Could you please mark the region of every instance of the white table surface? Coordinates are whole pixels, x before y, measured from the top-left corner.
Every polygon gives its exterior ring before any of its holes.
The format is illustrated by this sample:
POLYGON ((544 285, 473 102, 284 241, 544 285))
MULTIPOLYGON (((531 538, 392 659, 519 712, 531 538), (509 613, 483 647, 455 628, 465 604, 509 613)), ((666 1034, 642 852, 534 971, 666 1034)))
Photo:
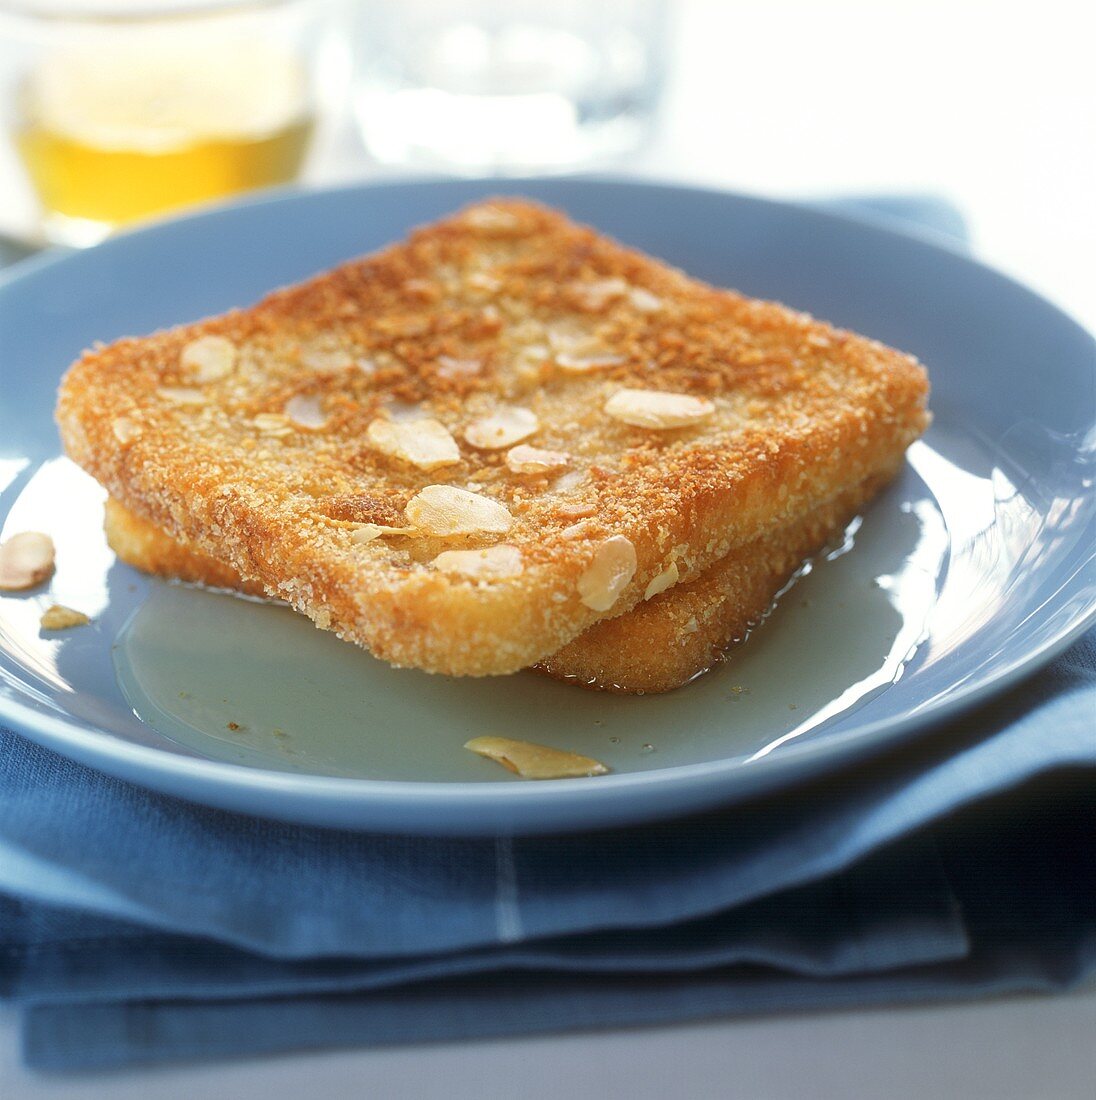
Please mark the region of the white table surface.
MULTIPOLYGON (((690 0, 680 5, 663 131, 627 168, 645 174, 779 196, 921 190, 950 196, 967 214, 978 254, 1058 302, 1091 328, 1096 327, 1096 106, 1092 28, 1081 24, 1079 3, 1045 0, 1038 7, 985 0, 826 0, 690 0)), ((341 1097, 613 1097, 886 1098, 992 1097, 996 1100, 1092 1097, 1096 1080, 1096 984, 1060 997, 1010 997, 972 1003, 713 1021, 680 1026, 402 1048, 298 1054, 229 1063, 58 1077, 29 1074, 18 1062, 16 1013, 0 1009, 0 1098, 224 1098, 341 1097)), ((360 162, 343 154, 318 169, 329 178, 360 173, 360 162)))
POLYGON ((1012 997, 968 1004, 727 1020, 666 1027, 496 1041, 298 1054, 229 1063, 65 1076, 30 1075, 18 1062, 13 1013, 0 1011, 0 1095, 7 1100, 270 1100, 296 1097, 443 1100, 569 1100, 677 1097, 681 1100, 846 1100, 864 1098, 875 1100, 1091 1100, 1096 1072, 1096 984, 1080 992, 1048 998, 1012 997))

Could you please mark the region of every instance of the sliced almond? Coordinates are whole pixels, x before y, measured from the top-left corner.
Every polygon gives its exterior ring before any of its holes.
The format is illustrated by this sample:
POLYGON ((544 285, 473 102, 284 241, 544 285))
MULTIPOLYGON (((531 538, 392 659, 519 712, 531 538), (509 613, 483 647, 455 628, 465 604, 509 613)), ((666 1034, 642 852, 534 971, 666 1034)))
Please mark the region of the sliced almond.
POLYGON ((644 600, 649 600, 678 583, 680 576, 677 562, 672 562, 669 566, 651 579, 645 591, 644 600))
POLYGON ((568 541, 575 541, 590 537, 598 531, 599 525, 588 519, 583 519, 563 529, 560 534, 561 538, 568 541))
POLYGON ((273 413, 260 413, 254 417, 252 422, 255 428, 262 434, 276 437, 288 435, 292 430, 292 426, 285 415, 273 413))
POLYGON ((564 373, 577 374, 582 374, 612 367, 620 364, 625 361, 622 356, 606 354, 576 355, 565 353, 556 353, 555 362, 564 373))
POLYGON ((439 377, 450 380, 476 377, 482 372, 483 364, 480 359, 460 359, 444 355, 438 357, 437 362, 436 372, 439 377))
POLYGON ((659 297, 642 287, 632 287, 628 295, 631 305, 641 312, 655 312, 661 309, 664 303, 659 297))
POLYGON ((507 467, 514 473, 525 475, 535 475, 558 472, 570 463, 570 455, 565 452, 539 449, 522 443, 508 451, 506 459, 507 467))
POLYGON ((523 570, 522 554, 517 547, 505 544, 475 550, 454 550, 441 552, 433 561, 433 566, 442 572, 478 580, 502 579, 520 575, 523 570))
POLYGON ((51 536, 38 532, 22 532, 14 535, 0 545, 0 591, 19 591, 31 588, 47 580, 54 572, 55 550, 51 536))
POLYGON ((289 399, 284 408, 284 414, 295 426, 312 430, 321 428, 327 423, 327 417, 323 410, 320 396, 298 394, 289 399))
POLYGON ((526 408, 516 407, 509 407, 498 410, 495 414, 470 423, 464 432, 464 439, 472 446, 486 451, 511 447, 532 435, 539 429, 539 421, 535 413, 526 408))
POLYGON ((88 625, 91 620, 85 613, 55 603, 43 613, 40 619, 40 627, 44 630, 59 630, 88 625))
MULTIPOLYGON (((552 487, 556 492, 563 493, 569 492, 583 483, 586 479, 586 472, 579 470, 568 470, 559 476, 554 482, 552 487)), ((567 507, 580 507, 585 508, 589 505, 571 505, 567 507)))
POLYGON ((491 233, 507 235, 517 229, 520 223, 517 217, 510 212, 492 204, 480 204, 465 211, 461 220, 468 226, 491 233))
POLYGON ((601 345, 593 334, 566 326, 556 326, 546 331, 555 364, 566 373, 581 374, 618 365, 625 361, 624 357, 611 353, 601 345))
POLYGON ((696 425, 711 417, 715 411, 715 406, 711 401, 685 394, 633 389, 622 389, 609 398, 604 407, 605 413, 614 419, 633 426, 656 430, 666 430, 696 425))
POLYGON ((614 300, 622 297, 629 291, 629 284, 621 277, 612 277, 606 279, 583 283, 572 284, 571 289, 581 304, 587 308, 597 310, 614 300))
POLYGON ((115 438, 124 445, 131 443, 142 434, 141 424, 129 417, 118 417, 113 420, 111 427, 115 438))
POLYGON ((196 406, 206 404, 208 399, 205 393, 199 389, 188 387, 161 386, 158 390, 158 394, 166 400, 174 404, 184 406, 196 406))
POLYGON ((528 779, 543 779, 589 777, 607 774, 609 770, 607 766, 592 758, 534 743, 501 737, 485 736, 475 738, 465 743, 464 748, 500 764, 515 774, 528 779))
POLYGON ((415 528, 411 527, 397 527, 370 523, 366 523, 352 531, 350 535, 350 541, 355 544, 365 544, 386 536, 397 536, 412 535, 416 533, 415 528))
POLYGON ((471 289, 491 293, 500 289, 503 285, 500 279, 486 272, 478 271, 468 275, 466 279, 466 285, 471 289))
POLYGON ((513 517, 505 506, 485 496, 449 485, 431 485, 425 487, 408 502, 405 511, 408 521, 421 531, 432 535, 445 536, 484 533, 504 533, 512 527, 513 517))
POLYGON ((397 400, 390 400, 383 406, 389 420, 397 422, 410 422, 430 419, 421 404, 413 402, 405 402, 397 400))
POLYGON ((355 365, 355 361, 349 352, 343 349, 335 348, 312 347, 303 349, 300 355, 301 364, 311 370, 318 372, 345 370, 355 365))
POLYGON ((421 419, 405 421, 395 421, 379 418, 372 421, 367 428, 367 438, 371 445, 383 454, 406 462, 424 470, 431 470, 460 463, 460 453, 456 442, 445 426, 435 419, 421 419))
POLYGON ((552 357, 552 351, 548 346, 539 343, 525 344, 514 351, 515 365, 524 373, 533 376, 540 367, 544 363, 552 357))
POLYGON ((222 379, 234 370, 237 359, 237 350, 235 345, 225 337, 214 335, 206 335, 197 338, 186 345, 182 350, 180 357, 181 364, 197 382, 204 384, 222 379))
POLYGON ((561 505, 557 510, 557 514, 560 518, 579 519, 595 515, 597 511, 597 506, 592 503, 575 503, 577 504, 561 505))
POLYGON ((625 536, 615 535, 604 541, 597 549, 590 564, 578 580, 578 591, 582 603, 595 611, 606 611, 610 609, 630 582, 637 568, 637 557, 634 545, 625 536))

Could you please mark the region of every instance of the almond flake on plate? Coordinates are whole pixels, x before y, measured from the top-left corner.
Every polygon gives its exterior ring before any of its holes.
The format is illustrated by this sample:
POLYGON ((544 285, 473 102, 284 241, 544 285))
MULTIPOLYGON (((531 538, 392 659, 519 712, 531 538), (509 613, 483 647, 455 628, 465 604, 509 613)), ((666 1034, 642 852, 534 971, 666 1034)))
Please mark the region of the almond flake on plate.
POLYGON ((91 620, 85 613, 55 603, 43 613, 40 619, 40 627, 44 630, 60 630, 72 628, 89 624, 91 620))
POLYGON ((523 778, 532 779, 547 779, 589 777, 608 774, 608 767, 595 759, 574 753, 520 740, 490 736, 481 736, 466 742, 463 748, 494 761, 523 778))
POLYGON ((20 591, 31 588, 47 580, 54 572, 55 554, 54 544, 49 535, 34 531, 14 534, 0 545, 0 591, 20 591))

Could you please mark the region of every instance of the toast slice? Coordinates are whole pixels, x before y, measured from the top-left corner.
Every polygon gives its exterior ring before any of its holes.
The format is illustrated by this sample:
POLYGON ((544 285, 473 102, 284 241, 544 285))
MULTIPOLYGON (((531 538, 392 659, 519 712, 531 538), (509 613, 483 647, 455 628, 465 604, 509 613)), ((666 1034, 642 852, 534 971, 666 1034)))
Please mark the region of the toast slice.
MULTIPOLYGON (((714 666, 766 616, 776 596, 811 556, 837 540, 855 514, 889 477, 889 472, 853 488, 785 528, 767 534, 728 554, 691 583, 675 585, 654 595, 628 613, 598 623, 533 668, 593 690, 632 694, 661 693, 677 688, 714 666)), ((194 547, 179 543, 113 499, 107 498, 104 525, 109 545, 122 561, 150 574, 261 597, 267 594, 256 582, 243 579, 235 570, 194 547)))
POLYGON ((852 519, 890 477, 885 473, 849 490, 800 519, 734 549, 693 582, 676 586, 642 603, 626 614, 599 622, 534 667, 551 675, 591 689, 630 694, 662 693, 684 685, 726 659, 728 653, 768 616, 777 598, 811 558, 838 543, 852 519))
POLYGON ((596 622, 628 612, 669 577, 688 584, 732 551, 795 522, 894 463, 927 423, 925 372, 912 358, 780 306, 718 291, 532 203, 493 199, 412 234, 407 241, 272 295, 248 309, 87 352, 70 370, 61 387, 57 414, 66 451, 121 503, 169 535, 226 563, 243 578, 390 662, 451 674, 483 675, 515 671, 552 655, 596 622))
POLYGON ((165 578, 200 584, 210 588, 227 590, 255 597, 266 597, 267 591, 258 581, 245 579, 236 569, 190 543, 172 538, 153 524, 139 516, 112 497, 108 497, 104 506, 104 529, 108 544, 120 560, 144 572, 165 578))

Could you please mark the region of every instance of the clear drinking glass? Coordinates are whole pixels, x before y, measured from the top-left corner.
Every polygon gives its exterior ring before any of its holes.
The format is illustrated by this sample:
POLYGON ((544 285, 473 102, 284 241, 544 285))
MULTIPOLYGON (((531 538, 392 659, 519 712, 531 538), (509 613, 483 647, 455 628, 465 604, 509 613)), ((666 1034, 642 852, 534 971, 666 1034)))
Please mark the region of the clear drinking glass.
POLYGON ((20 166, 39 209, 38 230, 47 241, 80 245, 94 243, 115 228, 165 212, 254 188, 290 181, 299 173, 316 126, 317 54, 322 38, 324 5, 306 0, 0 0, 0 104, 9 160, 20 166))
POLYGON ((662 87, 669 5, 661 0, 360 0, 354 37, 356 56, 355 107, 364 143, 373 156, 384 163, 475 173, 492 172, 507 174, 568 169, 621 154, 637 146, 649 131, 662 87))

